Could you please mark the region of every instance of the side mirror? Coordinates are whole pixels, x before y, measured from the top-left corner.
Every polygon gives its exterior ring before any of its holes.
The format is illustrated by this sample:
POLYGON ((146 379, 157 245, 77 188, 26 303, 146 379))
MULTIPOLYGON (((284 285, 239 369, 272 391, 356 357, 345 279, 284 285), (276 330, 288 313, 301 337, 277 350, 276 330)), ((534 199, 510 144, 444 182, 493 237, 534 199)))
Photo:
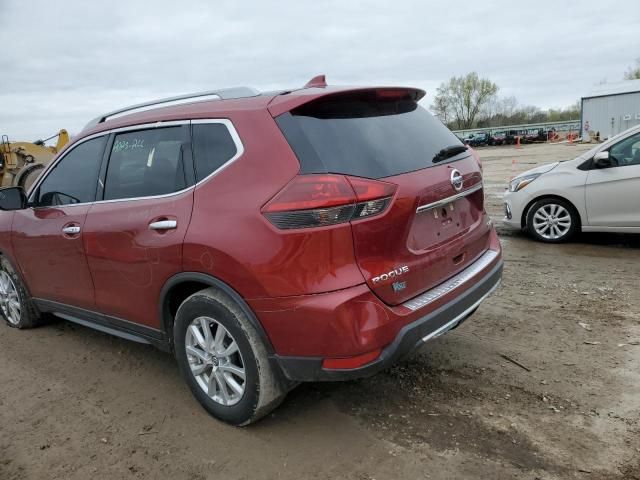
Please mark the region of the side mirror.
POLYGON ((596 168, 609 168, 615 165, 611 158, 608 151, 601 151, 596 154, 593 158, 593 163, 596 168))
POLYGON ((27 197, 23 187, 9 187, 5 188, 0 188, 0 210, 9 211, 14 210, 18 210, 26 208, 27 202, 27 197))

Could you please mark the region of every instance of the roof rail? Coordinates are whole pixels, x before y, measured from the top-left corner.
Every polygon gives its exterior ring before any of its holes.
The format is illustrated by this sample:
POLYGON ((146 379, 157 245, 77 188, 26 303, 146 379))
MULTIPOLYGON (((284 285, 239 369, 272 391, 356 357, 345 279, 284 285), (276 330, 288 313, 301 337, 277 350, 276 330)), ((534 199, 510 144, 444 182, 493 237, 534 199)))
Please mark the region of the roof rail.
POLYGON ((235 87, 230 88, 187 94, 150 101, 133 105, 109 112, 93 119, 82 130, 86 130, 106 121, 108 118, 128 112, 148 107, 185 100, 196 99, 202 97, 217 97, 221 100, 259 96, 260 92, 250 87, 235 87))

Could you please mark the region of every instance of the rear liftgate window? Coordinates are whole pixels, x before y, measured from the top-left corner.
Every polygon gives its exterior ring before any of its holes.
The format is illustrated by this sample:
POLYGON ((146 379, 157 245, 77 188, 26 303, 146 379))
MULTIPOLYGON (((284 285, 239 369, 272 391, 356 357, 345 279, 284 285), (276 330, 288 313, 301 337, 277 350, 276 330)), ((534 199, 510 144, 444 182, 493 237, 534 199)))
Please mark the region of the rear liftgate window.
MULTIPOLYGON (((382 90, 335 95, 311 102, 278 117, 276 121, 301 163, 301 173, 336 173, 369 178, 382 178, 426 168, 433 165, 433 161, 443 149, 462 145, 459 139, 439 121, 407 95, 400 94, 390 95, 382 90)), ((445 160, 453 161, 469 154, 464 152, 445 160)))

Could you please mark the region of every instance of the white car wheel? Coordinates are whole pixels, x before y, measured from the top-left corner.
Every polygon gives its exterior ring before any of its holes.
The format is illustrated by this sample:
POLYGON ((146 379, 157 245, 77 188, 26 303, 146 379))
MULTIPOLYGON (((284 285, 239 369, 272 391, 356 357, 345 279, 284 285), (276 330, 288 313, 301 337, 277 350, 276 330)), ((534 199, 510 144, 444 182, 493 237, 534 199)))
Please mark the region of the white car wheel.
POLYGON ((573 236, 579 224, 579 220, 574 208, 567 202, 561 199, 550 198, 541 200, 533 204, 528 212, 526 222, 527 229, 532 236, 537 239, 545 242, 554 243, 558 243, 566 241, 573 236))

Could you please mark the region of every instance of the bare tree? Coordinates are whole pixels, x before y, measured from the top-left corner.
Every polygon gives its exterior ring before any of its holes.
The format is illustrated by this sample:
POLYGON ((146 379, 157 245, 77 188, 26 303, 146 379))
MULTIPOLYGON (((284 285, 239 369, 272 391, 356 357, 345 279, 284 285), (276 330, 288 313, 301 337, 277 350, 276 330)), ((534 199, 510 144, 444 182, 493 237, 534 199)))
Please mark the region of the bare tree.
POLYGON ((509 97, 505 97, 501 99, 500 104, 500 109, 499 113, 506 117, 513 116, 516 111, 518 107, 518 102, 515 96, 511 96, 509 97))
POLYGON ((624 77, 625 80, 631 80, 640 79, 640 58, 637 58, 635 67, 629 67, 627 71, 625 72, 624 77))
POLYGON ((494 117, 499 114, 501 109, 500 100, 497 96, 494 95, 482 106, 478 115, 479 122, 481 120, 490 119, 494 117))
POLYGON ((441 91, 441 87, 437 88, 437 93, 434 99, 434 103, 430 107, 433 113, 440 119, 443 124, 448 125, 452 118, 452 111, 450 102, 448 97, 445 93, 441 91))
POLYGON ((452 77, 449 81, 444 83, 437 89, 437 93, 432 107, 437 115, 438 107, 446 106, 447 113, 454 117, 458 128, 461 129, 471 128, 482 109, 495 95, 498 90, 497 85, 487 79, 480 78, 476 72, 471 72, 465 76, 459 77, 452 77))

